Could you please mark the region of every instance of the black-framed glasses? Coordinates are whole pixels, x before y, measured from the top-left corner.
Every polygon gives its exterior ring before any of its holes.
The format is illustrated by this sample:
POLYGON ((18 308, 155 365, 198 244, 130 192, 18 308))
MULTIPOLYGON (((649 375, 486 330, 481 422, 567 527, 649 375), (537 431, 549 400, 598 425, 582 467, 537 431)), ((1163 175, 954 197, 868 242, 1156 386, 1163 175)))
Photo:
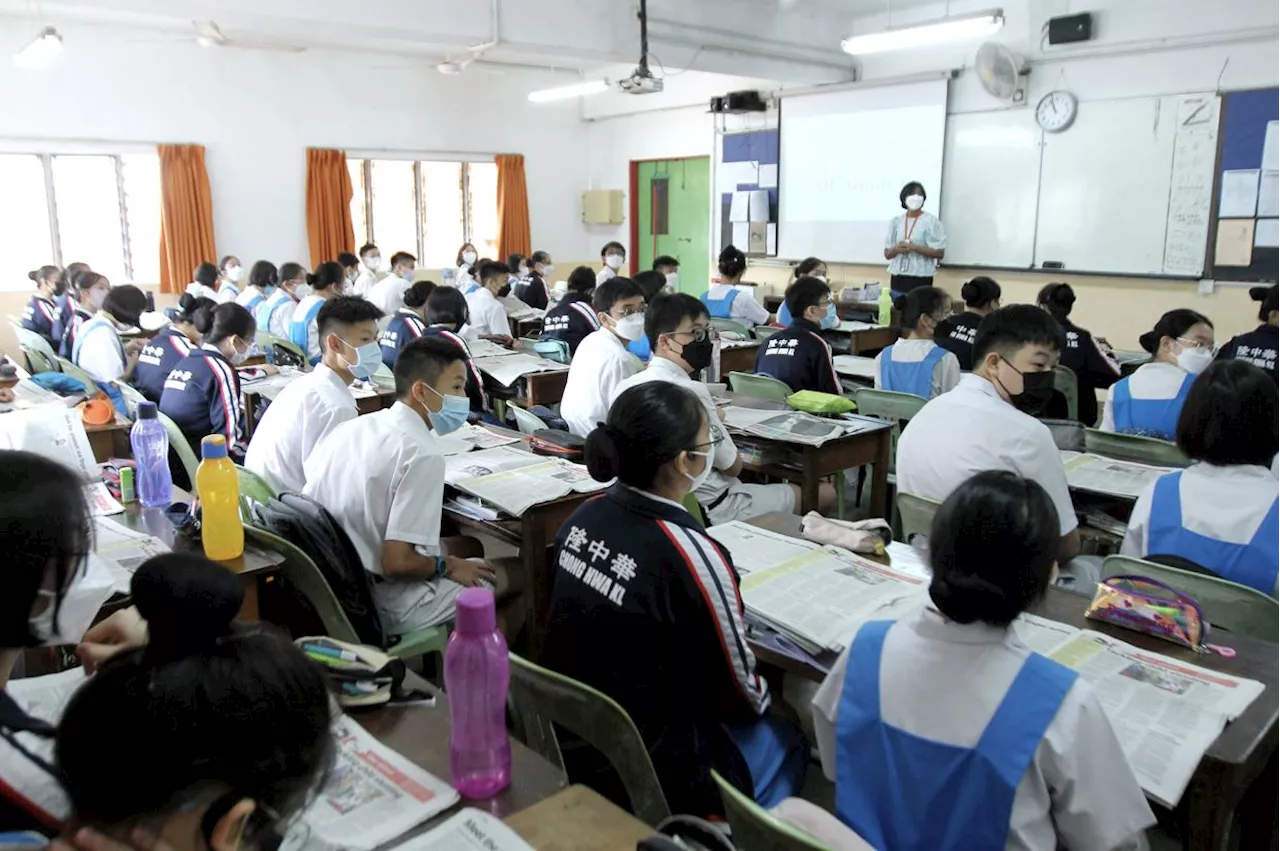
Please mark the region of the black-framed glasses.
POLYGON ((678 331, 668 332, 663 336, 691 335, 693 342, 702 342, 708 340, 714 342, 720 339, 718 330, 708 327, 696 327, 686 331, 678 331))

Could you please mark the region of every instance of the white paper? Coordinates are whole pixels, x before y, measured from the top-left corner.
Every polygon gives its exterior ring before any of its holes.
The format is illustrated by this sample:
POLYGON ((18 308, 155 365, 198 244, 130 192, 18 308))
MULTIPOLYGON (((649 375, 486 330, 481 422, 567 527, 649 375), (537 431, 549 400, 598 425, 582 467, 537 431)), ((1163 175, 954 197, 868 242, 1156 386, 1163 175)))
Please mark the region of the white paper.
POLYGON ((532 847, 494 816, 474 808, 464 808, 442 824, 428 832, 395 847, 390 851, 535 851, 532 847))
POLYGON ((518 320, 522 320, 542 318, 545 314, 545 310, 533 307, 525 303, 514 296, 509 295, 500 299, 509 318, 518 320))
POLYGON ((1179 98, 1177 114, 1177 134, 1184 134, 1191 132, 1216 135, 1220 105, 1220 98, 1216 95, 1188 95, 1179 98))
POLYGON ((565 496, 572 492, 587 493, 605 488, 610 484, 598 482, 591 477, 584 466, 563 459, 541 456, 510 446, 446 457, 445 482, 515 516, 519 516, 532 506, 565 496))
POLYGON ((771 222, 766 225, 766 255, 777 255, 777 223, 771 222))
POLYGON ((504 386, 509 387, 524 375, 537 372, 567 371, 570 367, 541 357, 515 353, 508 353, 501 356, 488 357, 474 360, 476 365, 483 373, 490 376, 504 386))
POLYGON ((1224 172, 1222 177, 1220 201, 1218 214, 1220 218, 1237 218, 1252 217, 1256 214, 1260 171, 1256 169, 1249 170, 1229 170, 1224 172))
MULTIPOLYGON (((1162 271, 1168 275, 1200 275, 1204 267, 1217 152, 1217 123, 1215 118, 1210 122, 1187 125, 1180 123, 1175 139, 1162 271)), ((1208 108, 1205 98, 1183 99, 1194 102, 1186 111, 1188 120, 1196 123, 1211 111, 1216 117, 1218 97, 1212 98, 1213 109, 1208 108)))
POLYGON ((732 244, 745 250, 749 243, 749 223, 745 222, 733 222, 731 231, 732 235, 732 244))
POLYGON ((1154 466, 1104 457, 1088 453, 1077 453, 1064 450, 1060 452, 1069 486, 1076 489, 1116 496, 1135 498, 1148 486, 1161 476, 1172 471, 1172 468, 1154 466))
POLYGON ((97 517, 119 514, 125 511, 124 506, 113 497, 104 482, 98 482, 84 487, 86 499, 89 504, 92 516, 97 517))
POLYGON ((1280 171, 1270 171, 1264 170, 1261 175, 1257 208, 1257 216, 1262 217, 1280 217, 1280 171))
POLYGON ((760 165, 755 161, 738 161, 734 162, 720 162, 717 172, 717 190, 722 193, 736 191, 739 185, 758 185, 760 165))
POLYGON ((771 531, 742 521, 733 521, 709 527, 706 532, 730 551, 735 567, 741 575, 771 567, 820 549, 819 545, 804 539, 771 531))
POLYGON ((130 585, 133 574, 142 563, 155 556, 171 552, 170 548, 160 539, 144 532, 133 530, 107 518, 99 517, 94 519, 94 556, 102 561, 111 574, 115 590, 120 593, 129 593, 130 585))
POLYGON ((1280 247, 1280 219, 1258 219, 1255 226, 1254 239, 1254 247, 1266 247, 1273 248, 1280 247))
POLYGON ((1251 263, 1256 219, 1221 219, 1218 223, 1215 244, 1214 264, 1218 266, 1248 267, 1251 263))
POLYGON ((833 363, 838 374, 869 380, 874 380, 875 368, 875 358, 853 355, 838 355, 833 358, 833 363))
POLYGON ((1262 161, 1262 169, 1267 170, 1280 170, 1280 130, 1280 122, 1271 121, 1267 124, 1262 161))
POLYGON ((750 210, 749 207, 749 192, 745 190, 732 192, 731 200, 729 218, 735 225, 748 222, 750 210))
POLYGON ((481 358, 507 355, 512 353, 512 351, 492 341, 478 338, 474 340, 468 340, 466 344, 473 359, 477 360, 481 358))
MULTIPOLYGON (((70 803, 55 777, 22 755, 4 738, 0 736, 0 776, 5 784, 13 788, 25 799, 34 803, 58 821, 64 821, 70 814, 70 803)), ((84 668, 74 668, 60 673, 10 680, 4 691, 26 714, 54 725, 59 721, 71 697, 86 680, 84 668)), ((54 739, 20 731, 14 735, 24 749, 49 763, 53 762, 54 739)))
POLYGON ((759 167, 758 180, 758 184, 762 189, 774 188, 778 186, 778 164, 762 164, 759 167))
POLYGON ((748 220, 753 223, 767 223, 770 219, 770 199, 767 190, 760 189, 748 191, 749 203, 748 220))
POLYGON ((455 455, 478 450, 484 450, 520 442, 522 438, 518 435, 501 434, 474 424, 467 424, 456 431, 437 439, 436 444, 441 454, 445 456, 455 455))
POLYGON ((19 375, 21 379, 14 389, 14 401, 0 404, 0 413, 5 413, 16 410, 24 410, 46 406, 67 408, 69 403, 83 397, 71 397, 65 398, 41 387, 29 379, 25 371, 19 368, 19 375))
POLYGON ((72 408, 47 406, 9 412, 0 416, 0 448, 32 452, 71 468, 86 484, 100 481, 101 474, 90 445, 79 410, 72 408))
POLYGON ((725 425, 734 431, 770 439, 815 446, 845 434, 846 430, 839 422, 820 418, 798 411, 765 410, 730 406, 725 409, 725 425))

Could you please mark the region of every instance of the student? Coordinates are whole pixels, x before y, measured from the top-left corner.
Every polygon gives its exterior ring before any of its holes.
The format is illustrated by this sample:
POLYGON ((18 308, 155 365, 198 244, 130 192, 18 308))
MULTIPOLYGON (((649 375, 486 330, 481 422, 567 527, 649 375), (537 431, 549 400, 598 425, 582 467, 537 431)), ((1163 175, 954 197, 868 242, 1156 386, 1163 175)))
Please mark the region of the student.
POLYGON ((219 434, 225 437, 229 451, 238 458, 243 455, 243 447, 237 447, 243 435, 241 383, 235 368, 245 361, 254 344, 256 325, 253 316, 241 306, 234 304, 220 304, 213 310, 213 321, 200 346, 178 362, 166 380, 159 404, 159 410, 175 422, 199 456, 199 443, 205 436, 219 434))
POLYGON ((220 272, 217 299, 218 303, 225 303, 231 301, 237 301, 240 294, 239 286, 245 275, 245 271, 238 257, 231 255, 223 257, 219 265, 220 272))
POLYGON ((1258 317, 1262 324, 1253 331, 1238 335, 1232 338, 1221 348, 1216 356, 1217 360, 1236 359, 1245 360, 1267 371, 1273 380, 1277 382, 1277 354, 1280 349, 1280 298, 1277 285, 1252 287, 1249 292, 1252 300, 1261 302, 1258 317))
POLYGON ((960 290, 966 306, 965 311, 946 320, 935 334, 934 343, 955 355, 962 371, 967 372, 973 370, 973 344, 977 328, 982 319, 1000 306, 1001 289, 998 283, 986 276, 977 276, 966 282, 960 290))
POLYGON ((469 322, 462 332, 463 336, 470 340, 487 339, 509 347, 513 344, 510 322, 503 303, 498 300, 501 290, 507 286, 508 269, 504 264, 493 261, 484 261, 476 265, 476 276, 477 286, 469 293, 464 293, 469 309, 469 322))
POLYGON ((927 197, 923 185, 914 181, 906 184, 900 191, 900 203, 905 212, 893 218, 885 240, 884 258, 889 261, 890 287, 895 299, 920 286, 932 286, 937 265, 945 254, 946 234, 942 222, 934 215, 922 209, 927 197))
POLYGON ((468 242, 463 244, 458 250, 455 263, 456 269, 454 286, 462 291, 466 295, 480 285, 473 274, 473 268, 478 261, 479 257, 474 245, 468 242))
POLYGON ((747 257, 742 251, 731 245, 720 253, 718 266, 721 281, 712 285, 700 298, 707 305, 711 318, 735 320, 749 327, 768 324, 773 318, 765 308, 756 302, 753 293, 737 289, 747 268, 747 257))
POLYGON ((562 340, 568 345, 571 358, 584 338, 601 327, 591 303, 596 284, 595 275, 589 267, 579 266, 570 273, 565 294, 553 309, 548 311, 544 318, 540 341, 562 340))
POLYGON ((55 297, 56 308, 52 330, 55 350, 61 355, 66 356, 61 350, 62 343, 66 337, 68 326, 77 322, 75 308, 78 290, 75 285, 79 275, 90 270, 89 264, 79 262, 73 262, 63 269, 58 279, 62 295, 55 297))
POLYGON ((257 261, 251 274, 251 281, 258 281, 260 273, 265 275, 269 272, 277 282, 274 292, 261 303, 253 314, 259 328, 278 337, 289 339, 292 318, 299 300, 309 294, 310 288, 306 281, 308 276, 304 267, 297 263, 289 262, 280 267, 279 273, 275 275, 275 267, 265 261, 257 261))
MULTIPOLYGON (((807 759, 807 745, 798 729, 768 713, 772 697, 749 648, 737 574, 728 552, 702 530, 680 502, 710 474, 715 446, 704 405, 693 394, 664 380, 629 388, 613 403, 606 421, 586 438, 586 465, 593 479, 617 482, 600 497, 584 502, 561 527, 555 541, 555 572, 543 665, 606 693, 627 711, 643 739, 671 810, 705 816, 724 812, 709 772, 715 770, 766 806, 772 806, 800 788, 807 759)), ((595 764, 585 762, 570 769, 571 777, 591 773, 595 764)))
POLYGON ((60 281, 61 273, 57 266, 46 265, 28 273, 28 278, 36 285, 36 293, 23 308, 21 316, 21 324, 24 329, 40 335, 56 350, 57 341, 53 334, 57 310, 55 299, 63 294, 60 281))
POLYGON ((669 294, 679 292, 679 281, 678 272, 680 264, 677 258, 666 255, 661 255, 656 258, 653 264, 653 271, 663 274, 665 281, 665 292, 669 294))
POLYGON ((947 392, 958 384, 961 372, 959 361, 953 353, 935 343, 935 332, 946 320, 950 312, 950 295, 936 287, 918 287, 900 299, 897 306, 901 316, 901 326, 907 336, 880 352, 875 359, 874 386, 879 389, 908 393, 930 399, 947 392))
POLYGON ((630 278, 615 276, 595 287, 592 303, 600 328, 583 339, 573 357, 559 411, 573 433, 584 438, 606 417, 616 385, 640 371, 642 363, 626 351, 626 345, 644 334, 645 323, 643 294, 638 284, 630 278))
POLYGON ((185 292, 195 297, 217 299, 218 287, 220 273, 218 267, 211 262, 206 261, 199 264, 193 272, 193 281, 187 285, 185 292))
POLYGON ((1213 363, 1193 384, 1180 413, 1176 434, 1178 446, 1194 462, 1192 467, 1163 475, 1140 495, 1134 507, 1120 552, 1143 558, 1155 555, 1182 557, 1223 578, 1277 597, 1280 526, 1276 479, 1270 468, 1278 447, 1277 421, 1280 416, 1275 383, 1263 370, 1239 358, 1213 363))
POLYGON ((605 244, 601 251, 601 268, 596 274, 596 286, 619 274, 618 270, 624 265, 626 258, 626 250, 620 242, 610 241, 605 244))
POLYGON ((1200 313, 1187 309, 1176 309, 1163 314, 1153 330, 1138 338, 1142 348, 1153 355, 1153 359, 1111 386, 1105 403, 1101 430, 1155 437, 1166 440, 1174 440, 1179 413, 1195 379, 1213 361, 1214 335, 1212 322, 1200 313))
MULTIPOLYGON (((804 259, 793 270, 793 282, 803 277, 816 277, 824 283, 828 282, 826 264, 820 258, 810 256, 804 259)), ((784 301, 780 306, 775 318, 775 324, 785 328, 790 326, 792 317, 786 305, 784 292, 784 301)))
POLYGON ((379 248, 374 243, 367 243, 359 249, 360 271, 354 283, 355 295, 367 298, 370 291, 378 279, 378 272, 381 267, 381 258, 379 248))
MULTIPOLYGON (((731 437, 720 424, 720 416, 706 384, 697 379, 698 374, 710 366, 716 333, 710 326, 706 307, 698 298, 685 294, 659 294, 648 306, 645 316, 646 338, 654 354, 647 368, 623 381, 614 388, 613 400, 632 387, 649 382, 663 381, 678 385, 695 394, 705 409, 715 447, 711 456, 711 471, 695 491, 711 525, 750 518, 772 512, 793 513, 803 498, 799 486, 790 484, 746 484, 737 479, 743 465, 731 437)), ((821 491, 822 511, 834 504, 835 491, 824 484, 821 491)))
POLYGON ((529 259, 525 255, 518 253, 508 254, 507 265, 517 282, 527 276, 531 270, 529 259))
POLYGON ((473 360, 468 345, 459 331, 467 325, 469 320, 469 308, 467 300, 458 289, 449 287, 438 287, 428 299, 425 308, 427 325, 420 335, 436 337, 447 340, 462 350, 466 361, 466 394, 470 403, 472 421, 482 418, 489 405, 482 376, 473 360))
POLYGON ((418 281, 405 290, 404 299, 405 307, 396 312, 380 335, 378 341, 381 348, 383 363, 392 370, 400 350, 409 342, 422 336, 426 325, 427 300, 437 286, 432 281, 418 281))
POLYGON ((510 581, 502 566, 455 557, 440 536, 445 467, 437 439, 466 423, 469 405, 464 393, 466 369, 462 352, 447 340, 425 337, 405 345, 395 365, 397 402, 390 408, 346 422, 336 428, 304 461, 306 484, 303 493, 323 505, 348 533, 365 569, 373 575, 373 597, 389 634, 399 635, 452 620, 455 599, 464 586, 483 585, 493 588, 498 598, 507 598, 510 581))
POLYGON ((108 290, 100 310, 80 327, 75 337, 72 355, 72 361, 97 381, 104 383, 130 379, 146 339, 140 336, 125 342, 120 338, 120 331, 136 328, 147 305, 146 296, 137 286, 123 285, 108 290))
POLYGON ((58 354, 69 359, 74 359, 73 355, 76 337, 81 326, 92 318, 102 308, 111 285, 107 278, 86 268, 71 279, 75 298, 75 302, 69 319, 63 321, 63 334, 59 348, 58 354))
POLYGON ((1011 624, 1043 596, 1053 576, 1060 529, 1053 499, 1036 482, 1006 471, 986 471, 962 482, 940 507, 930 531, 931 599, 898 621, 873 621, 860 626, 813 699, 815 733, 825 775, 836 784, 835 808, 839 818, 875 848, 914 849, 963 848, 1092 851, 1145 848, 1144 831, 1156 822, 1120 743, 1094 690, 1075 671, 1030 650, 1011 624))
POLYGON ((416 258, 407 252, 399 251, 392 255, 390 262, 392 272, 374 285, 365 297, 381 309, 384 315, 383 326, 389 321, 389 317, 404 306, 403 293, 414 281, 416 270, 416 258))
POLYGON ((278 491, 301 492, 305 483, 304 461, 325 436, 342 423, 355 418, 358 413, 356 402, 348 387, 355 380, 370 380, 382 362, 382 351, 378 343, 377 320, 382 317, 376 306, 361 298, 352 296, 337 296, 322 302, 316 317, 319 340, 323 342, 323 354, 314 369, 287 384, 269 406, 253 433, 243 465, 264 478, 278 491))
POLYGON ((789 328, 770 335, 758 348, 754 371, 778 378, 796 391, 811 390, 835 394, 841 394, 841 387, 833 363, 831 347, 818 332, 838 325, 835 304, 828 284, 815 277, 802 277, 787 289, 786 305, 794 318, 789 328))
POLYGON ((202 342, 204 334, 211 330, 216 302, 206 298, 196 298, 184 292, 179 301, 179 307, 165 311, 171 323, 146 342, 139 355, 131 383, 148 400, 158 403, 163 393, 164 385, 171 371, 202 342))
POLYGON ((1011 305, 992 312, 980 323, 974 342, 974 372, 962 376, 956 388, 929 401, 912 419, 897 443, 896 467, 899 491, 942 502, 973 474, 988 470, 1007 470, 1034 481, 1048 493, 1057 511, 1061 540, 1056 553, 1061 564, 1078 555, 1080 543, 1077 520, 1059 453, 1048 427, 1035 418, 1047 404, 1053 391, 1053 372, 1065 342, 1060 326, 1044 311, 1030 305, 1011 305))
POLYGON ((355 295, 355 282, 359 274, 360 260, 355 254, 348 252, 340 252, 337 257, 337 261, 343 269, 343 281, 341 289, 341 295, 355 295))
MULTIPOLYGON (((1058 321, 1066 335, 1066 347, 1062 353, 1061 363, 1076 373, 1078 390, 1077 394, 1078 420, 1087 427, 1093 428, 1098 422, 1097 397, 1096 390, 1112 386, 1121 376, 1120 366, 1091 333, 1073 324, 1068 317, 1076 299, 1073 289, 1066 283, 1051 283, 1042 288, 1038 294, 1037 303, 1058 321)), ((1059 415, 1067 415, 1064 408, 1059 415)))
POLYGON ((310 292, 298 302, 292 314, 289 329, 289 339, 305 352, 311 365, 318 363, 322 355, 320 339, 316 318, 321 308, 328 300, 340 297, 344 274, 341 265, 335 261, 325 261, 318 266, 315 273, 307 276, 310 292))
MULTIPOLYGON (((633 280, 640 286, 646 307, 666 289, 666 277, 658 272, 650 270, 637 273, 633 280)), ((627 351, 639 358, 643 362, 648 363, 651 355, 650 343, 646 335, 630 342, 626 345, 627 351)))
MULTIPOLYGON (((234 301, 244 307, 256 316, 258 308, 268 299, 268 294, 276 287, 278 280, 278 271, 274 264, 264 260, 259 260, 253 265, 249 277, 249 282, 234 301)), ((264 330, 268 330, 269 321, 260 322, 264 330)))
MULTIPOLYGON (((528 273, 520 278, 515 290, 516 297, 529 306, 543 310, 547 308, 550 292, 546 278, 554 273, 554 266, 550 255, 544 251, 535 251, 528 260, 528 273)), ((509 267, 514 271, 516 267, 509 267)))

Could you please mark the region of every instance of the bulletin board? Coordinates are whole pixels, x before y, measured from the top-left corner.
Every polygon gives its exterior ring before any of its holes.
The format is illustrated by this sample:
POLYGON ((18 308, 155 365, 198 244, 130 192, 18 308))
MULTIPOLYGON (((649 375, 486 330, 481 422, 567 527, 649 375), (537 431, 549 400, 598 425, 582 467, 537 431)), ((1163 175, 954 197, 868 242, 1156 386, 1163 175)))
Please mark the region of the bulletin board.
POLYGON ((1265 89, 1231 92, 1224 95, 1219 169, 1216 173, 1212 278, 1219 280, 1273 282, 1277 280, 1280 261, 1280 89, 1265 89))
POLYGON ((714 184, 716 194, 720 250, 732 244, 749 254, 760 256, 777 256, 779 131, 776 126, 771 128, 724 133, 719 137, 714 184), (745 193, 763 189, 767 194, 769 208, 767 222, 733 221, 735 194, 741 207, 745 193))

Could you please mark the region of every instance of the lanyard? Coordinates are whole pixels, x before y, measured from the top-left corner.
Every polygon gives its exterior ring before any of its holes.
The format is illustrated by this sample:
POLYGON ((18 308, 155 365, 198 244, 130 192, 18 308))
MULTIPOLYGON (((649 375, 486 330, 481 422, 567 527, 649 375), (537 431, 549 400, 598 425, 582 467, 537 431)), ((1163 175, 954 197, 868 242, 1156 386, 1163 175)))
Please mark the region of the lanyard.
POLYGON ((918 215, 914 217, 907 215, 904 218, 904 241, 909 242, 921 216, 918 215), (908 223, 910 223, 910 227, 908 229, 908 223))

